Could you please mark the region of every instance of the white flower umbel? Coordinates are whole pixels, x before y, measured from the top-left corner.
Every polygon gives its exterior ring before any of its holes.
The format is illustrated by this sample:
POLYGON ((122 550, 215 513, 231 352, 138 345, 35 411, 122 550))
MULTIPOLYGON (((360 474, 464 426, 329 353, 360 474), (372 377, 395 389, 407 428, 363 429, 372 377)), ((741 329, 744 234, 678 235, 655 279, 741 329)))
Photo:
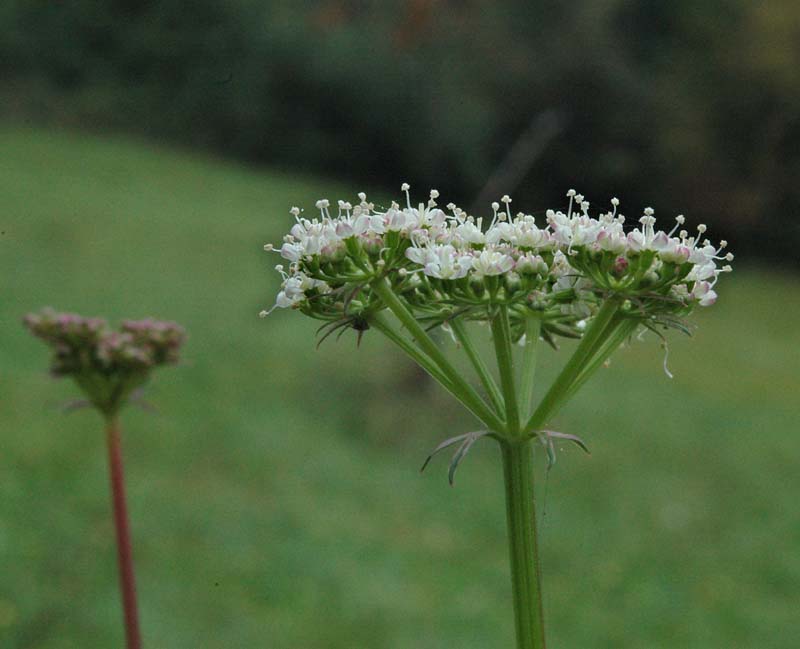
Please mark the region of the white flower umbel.
POLYGON ((684 320, 696 306, 710 306, 717 300, 716 284, 733 257, 723 241, 716 247, 705 237, 706 225, 697 226, 697 234, 690 237, 679 215, 670 231, 658 230, 653 210, 647 207, 633 228, 618 211, 619 200, 613 197, 609 211, 592 216, 587 199, 570 189, 565 210, 548 210, 539 222, 532 214, 512 214, 509 195, 491 205, 491 218, 474 217, 450 202, 446 212, 438 207, 439 192, 433 189, 428 200, 413 206, 409 185, 403 183, 404 205, 393 201, 387 209, 378 208, 361 192, 355 205, 340 199, 336 216, 332 216, 328 199, 317 200, 318 216, 307 219, 296 206, 289 211, 296 221, 278 249, 267 243, 266 251, 278 253, 290 265, 277 267, 283 281, 273 308, 291 308, 322 321, 322 337, 351 328, 361 337, 366 330, 380 330, 480 420, 484 429, 449 439, 436 450, 459 444, 450 467, 450 478, 471 445, 483 437, 495 439, 501 446, 506 486, 518 648, 529 649, 544 647, 533 507, 531 446, 540 441, 551 464, 555 459, 554 438, 583 443, 576 437, 546 429, 553 416, 637 329, 648 328, 663 339, 663 329, 687 330, 684 320), (563 337, 579 341, 560 373, 534 406, 534 378, 539 340, 556 347, 563 337), (439 327, 455 340, 474 370, 479 389, 459 371, 429 332, 439 327), (498 371, 492 373, 468 332, 472 322, 489 324, 498 371))
POLYGON ((409 189, 404 183, 405 208, 395 201, 383 212, 360 193, 356 204, 338 200, 338 215, 332 216, 328 199, 317 200, 318 218, 305 218, 298 207, 291 210, 296 222, 277 251, 289 263, 275 307, 294 307, 314 317, 334 321, 364 312, 376 313, 386 308, 370 285, 378 278, 388 281, 394 291, 402 295, 409 309, 441 324, 457 313, 470 320, 490 320, 497 304, 510 307, 509 318, 514 341, 522 337, 526 315, 535 313, 549 336, 581 335, 575 324, 585 313, 593 314, 608 295, 624 298, 626 315, 639 320, 686 317, 693 307, 711 305, 717 295, 713 289, 720 274, 730 268, 717 263, 733 259, 731 253, 723 253, 725 242, 716 247, 703 237, 705 226, 699 226, 697 237, 678 229, 686 220, 680 215, 670 232, 658 230, 652 208, 647 208, 635 228, 625 231, 625 217, 617 212, 619 201, 613 198, 611 210, 594 217, 589 214, 589 202, 571 189, 567 211, 548 210, 541 228, 532 215, 521 213, 509 218, 510 197, 494 204, 489 226, 451 203, 447 213, 437 207, 438 192, 433 189, 429 200, 412 208, 409 189), (583 278, 582 291, 564 292, 563 276, 583 278), (358 288, 358 300, 348 297, 358 288))

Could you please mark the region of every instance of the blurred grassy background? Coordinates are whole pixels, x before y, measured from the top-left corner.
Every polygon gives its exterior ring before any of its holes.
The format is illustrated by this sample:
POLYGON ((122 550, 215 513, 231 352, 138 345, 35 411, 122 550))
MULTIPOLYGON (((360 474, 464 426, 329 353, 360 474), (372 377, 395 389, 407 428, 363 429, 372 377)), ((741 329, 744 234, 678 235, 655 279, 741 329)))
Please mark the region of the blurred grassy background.
MULTIPOLYGON (((147 394, 161 414, 128 410, 124 418, 129 491, 145 640, 150 648, 480 648, 510 646, 512 629, 499 458, 489 442, 474 448, 450 490, 442 460, 422 477, 416 470, 432 445, 473 425, 403 358, 369 331, 358 351, 351 336, 314 350, 314 323, 293 313, 275 312, 266 322, 255 317, 277 291, 276 259, 260 249, 286 231, 289 205, 353 194, 332 181, 243 166, 118 137, 101 138, 60 131, 3 127, 0 141, 0 648, 19 649, 104 648, 121 645, 120 620, 104 451, 99 418, 89 411, 61 414, 58 406, 76 395, 75 387, 46 376, 46 349, 19 326, 22 314, 45 304, 112 318, 148 316, 175 318, 191 332, 183 366, 161 372, 147 394)), ((795 276, 741 264, 720 283, 720 303, 695 317, 699 327, 693 339, 672 339, 672 382, 661 371, 662 351, 651 338, 623 351, 558 419, 558 428, 583 435, 593 450, 589 458, 568 447, 539 486, 549 632, 553 647, 665 647, 794 649, 800 636, 800 537, 797 403, 800 290, 795 276)), ((565 357, 547 354, 549 368, 565 357)))

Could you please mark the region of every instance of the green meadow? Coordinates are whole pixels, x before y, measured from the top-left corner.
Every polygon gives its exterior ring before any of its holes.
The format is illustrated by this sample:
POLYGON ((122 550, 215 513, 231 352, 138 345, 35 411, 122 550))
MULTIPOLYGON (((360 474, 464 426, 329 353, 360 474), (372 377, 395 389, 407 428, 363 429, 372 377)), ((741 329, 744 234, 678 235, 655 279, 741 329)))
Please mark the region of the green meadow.
MULTIPOLYGON (((311 207, 318 196, 349 197, 360 189, 329 180, 248 167, 123 138, 5 127, 0 134, 0 647, 10 649, 106 649, 123 644, 101 419, 91 411, 63 412, 63 404, 79 395, 74 386, 47 376, 47 349, 21 328, 21 316, 44 305, 118 319, 153 316, 182 322, 190 333, 182 365, 159 372, 145 394, 157 413, 131 408, 124 413, 126 467, 145 646, 155 649, 488 649, 513 645, 500 455, 488 440, 477 444, 462 464, 452 489, 446 481, 447 458, 438 459, 420 476, 421 461, 440 440, 475 427, 434 383, 370 330, 358 348, 352 331, 315 349, 315 322, 279 309, 263 320, 256 315, 275 300, 278 256, 262 251, 265 242, 278 242, 290 223, 289 206, 311 207)), ((797 277, 742 263, 720 281, 718 305, 696 313, 694 337, 670 336, 669 380, 658 340, 649 335, 621 350, 552 425, 585 438, 592 455, 565 446, 549 473, 540 453, 538 495, 549 638, 554 648, 795 649, 800 637, 800 326, 800 286, 797 277)), ((564 350, 543 354, 544 377, 567 357, 564 350)))

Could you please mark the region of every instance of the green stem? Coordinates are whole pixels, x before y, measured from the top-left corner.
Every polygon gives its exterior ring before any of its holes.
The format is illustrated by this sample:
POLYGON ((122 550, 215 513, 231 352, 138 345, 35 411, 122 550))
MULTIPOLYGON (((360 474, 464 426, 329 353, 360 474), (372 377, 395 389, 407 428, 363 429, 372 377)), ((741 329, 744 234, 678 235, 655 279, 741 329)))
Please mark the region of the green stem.
MULTIPOLYGON (((414 361, 435 380, 466 407, 472 411, 470 407, 462 401, 459 393, 447 376, 416 346, 399 332, 387 321, 383 314, 379 313, 373 315, 370 320, 370 325, 385 335, 388 339, 399 347, 414 361)), ((478 413, 472 412, 479 417, 478 413)))
POLYGON ((429 374, 433 378, 449 391, 454 391, 452 383, 446 375, 439 369, 437 365, 416 346, 410 340, 406 338, 390 324, 382 313, 375 313, 370 320, 370 325, 382 333, 399 347, 429 374))
POLYGON ((522 370, 520 382, 520 411, 523 418, 530 417, 533 399, 533 392, 536 367, 538 345, 541 328, 541 318, 538 313, 526 313, 525 344, 523 353, 522 370))
POLYGON ((420 325, 405 305, 393 291, 388 281, 384 278, 375 281, 371 284, 372 288, 414 338, 419 346, 436 365, 452 384, 452 394, 466 406, 490 429, 496 431, 504 430, 503 424, 491 410, 467 381, 462 377, 427 333, 420 325))
POLYGON ((530 440, 500 441, 503 463, 511 576, 517 645, 517 649, 545 649, 545 638, 541 586, 541 573, 537 545, 536 519, 533 486, 533 454, 530 440))
MULTIPOLYGON (((591 377, 632 331, 636 329, 636 324, 629 320, 621 319, 615 316, 606 327, 602 335, 587 353, 585 360, 578 373, 570 384, 550 406, 549 411, 543 416, 549 419, 553 417, 591 377)), ((544 419, 538 426, 544 425, 544 419)))
POLYGON ((592 358, 592 353, 612 332, 608 331, 608 327, 621 305, 620 299, 612 296, 604 302, 590 324, 573 354, 537 407, 523 428, 523 433, 530 433, 540 428, 552 414, 563 399, 573 382, 592 358))
POLYGON ((497 413, 501 415, 504 411, 504 406, 503 399, 498 386, 491 373, 475 347, 462 321, 458 317, 448 322, 454 334, 465 351, 492 403, 497 413))
POLYGON ((639 323, 634 320, 623 320, 615 329, 614 331, 593 356, 592 360, 584 369, 569 388, 565 396, 564 401, 569 400, 588 380, 622 343, 623 341, 634 333, 639 323))
POLYGON ((519 412, 514 377, 513 356, 512 352, 510 328, 507 307, 503 305, 499 307, 491 322, 492 333, 500 376, 506 415, 506 432, 515 435, 519 433, 519 412))

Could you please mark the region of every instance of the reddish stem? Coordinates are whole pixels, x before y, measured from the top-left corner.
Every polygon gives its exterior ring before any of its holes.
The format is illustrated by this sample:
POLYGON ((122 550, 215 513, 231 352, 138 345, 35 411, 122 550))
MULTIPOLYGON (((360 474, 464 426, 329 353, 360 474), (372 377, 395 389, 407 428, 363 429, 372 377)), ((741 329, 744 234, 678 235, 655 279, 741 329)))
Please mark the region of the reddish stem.
POLYGON ((106 427, 114 520, 117 540, 119 576, 124 618, 127 649, 141 649, 141 639, 139 627, 130 531, 126 503, 119 423, 116 417, 109 417, 106 427))

